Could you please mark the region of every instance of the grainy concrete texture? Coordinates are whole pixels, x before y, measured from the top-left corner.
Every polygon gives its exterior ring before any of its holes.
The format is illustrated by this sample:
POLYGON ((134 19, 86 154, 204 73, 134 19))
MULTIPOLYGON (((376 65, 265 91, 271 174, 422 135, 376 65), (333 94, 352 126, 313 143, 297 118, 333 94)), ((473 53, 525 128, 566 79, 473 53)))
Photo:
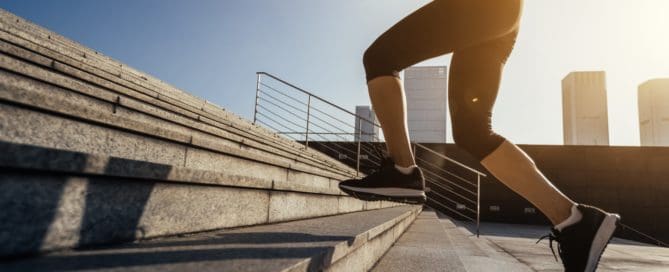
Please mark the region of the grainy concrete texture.
POLYGON ((434 211, 428 209, 422 212, 408 229, 388 252, 379 261, 373 270, 378 272, 393 271, 466 271, 470 272, 481 271, 513 271, 532 272, 530 268, 513 257, 491 246, 486 239, 477 239, 473 237, 469 237, 447 219, 443 219, 444 223, 441 223, 434 211))
MULTIPOLYGON (((549 228, 544 226, 495 223, 481 223, 481 240, 487 241, 500 252, 511 256, 535 271, 563 271, 563 265, 556 261, 549 248, 549 243, 546 239, 536 245, 537 239, 549 232, 549 228)), ((669 265, 669 248, 660 247, 623 239, 614 238, 605 250, 599 265, 597 271, 627 271, 631 272, 642 271, 668 271, 669 265)), ((470 237, 475 237, 472 233, 474 227, 470 224, 465 224, 442 217, 442 223, 452 226, 454 221, 459 231, 470 237)), ((488 269, 480 271, 496 271, 488 269)))
POLYGON ((43 256, 0 263, 0 271, 86 270, 91 271, 287 271, 319 271, 325 269, 331 271, 366 271, 392 244, 421 211, 417 205, 400 207, 361 212, 313 219, 196 234, 187 236, 157 239, 128 244, 54 253, 43 256), (371 235, 370 231, 382 225, 387 227, 376 235, 371 235))

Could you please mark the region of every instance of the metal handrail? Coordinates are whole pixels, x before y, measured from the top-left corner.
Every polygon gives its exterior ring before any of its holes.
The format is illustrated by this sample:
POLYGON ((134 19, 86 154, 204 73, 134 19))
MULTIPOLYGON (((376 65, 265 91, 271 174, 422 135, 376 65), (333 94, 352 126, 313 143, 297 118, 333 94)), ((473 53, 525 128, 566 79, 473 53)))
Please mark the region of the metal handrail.
MULTIPOLYGON (((274 79, 301 92, 317 99, 327 104, 345 112, 355 116, 356 114, 345 109, 322 98, 314 94, 294 85, 283 80, 273 75, 266 72, 258 72, 255 74, 260 75, 264 75, 274 79)), ((360 118, 367 121, 371 123, 375 123, 361 117, 360 118)))
POLYGON ((461 163, 444 155, 429 148, 421 144, 417 143, 414 144, 419 147, 420 147, 429 152, 440 157, 441 158, 446 160, 468 170, 484 177, 488 177, 487 176, 486 174, 479 171, 461 163))
MULTIPOLYGON (((380 165, 372 159, 381 160, 380 152, 376 150, 377 146, 372 144, 370 152, 369 146, 362 145, 362 137, 372 135, 372 141, 379 141, 373 133, 362 133, 362 122, 366 122, 377 128, 381 128, 379 124, 339 106, 295 85, 266 72, 257 72, 255 107, 253 118, 254 124, 258 122, 271 128, 279 134, 287 136, 294 140, 303 142, 305 148, 309 148, 310 140, 316 138, 324 140, 331 145, 321 144, 317 146, 335 154, 345 155, 342 159, 349 159, 355 162, 357 172, 359 176, 363 151, 371 164, 380 165), (353 117, 358 121, 357 127, 352 125, 329 113, 314 106, 313 102, 325 103, 321 106, 328 106, 353 117), (306 95, 306 103, 291 94, 282 92, 287 85, 292 90, 306 95), (306 124, 299 124, 294 121, 286 120, 284 112, 280 115, 271 110, 279 110, 287 112, 301 122, 306 122, 306 124), (346 142, 348 136, 352 136, 355 146, 348 146, 344 143, 330 140, 325 136, 331 136, 346 142), (261 76, 265 76, 284 85, 270 84, 261 81, 261 76), (262 112, 268 112, 291 125, 290 127, 271 118, 262 112), (297 104, 297 106, 268 93, 267 89, 282 96, 297 104), (331 123, 336 122, 356 131, 351 133, 331 123), (280 130, 266 124, 265 119, 288 130, 280 130), (313 121, 318 121, 326 126, 334 128, 335 131, 331 131, 313 121), (269 103, 274 107, 265 107, 259 104, 263 102, 269 103), (356 158, 349 158, 347 154, 355 154, 356 158), (272 101, 262 98, 260 95, 269 97, 272 101), (306 118, 297 114, 306 114, 306 118), (305 137, 300 141, 294 137, 300 138, 305 137), (311 127, 317 128, 312 132, 311 127), (377 151, 376 155, 371 151, 377 151)), ((484 173, 451 158, 424 145, 417 143, 412 143, 416 163, 428 164, 422 167, 426 172, 426 182, 446 193, 446 196, 434 191, 427 195, 438 196, 457 205, 457 209, 449 207, 431 197, 431 201, 461 217, 476 222, 477 236, 479 235, 480 217, 480 185, 481 177, 487 177, 484 173), (476 175, 476 183, 471 182, 460 175, 446 170, 425 160, 416 157, 418 148, 428 153, 476 175), (475 195, 476 201, 460 193, 461 191, 475 195), (475 192, 459 184, 467 184, 467 186, 476 186, 475 192), (476 205, 475 210, 462 203, 472 203, 476 205), (463 213, 476 212, 476 219, 463 213), (448 195, 466 202, 457 202, 447 196, 448 195), (432 171, 427 167, 431 167, 439 171, 432 171), (448 189, 444 186, 458 189, 448 189), (465 205, 462 209, 458 205, 465 205), (457 178, 452 180, 451 176, 457 178)))

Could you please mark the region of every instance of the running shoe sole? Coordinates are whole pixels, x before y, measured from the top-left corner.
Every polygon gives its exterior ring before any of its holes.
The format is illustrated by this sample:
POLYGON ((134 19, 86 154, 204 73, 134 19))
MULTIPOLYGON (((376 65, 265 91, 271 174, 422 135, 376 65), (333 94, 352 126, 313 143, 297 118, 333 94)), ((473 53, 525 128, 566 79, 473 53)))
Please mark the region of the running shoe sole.
POLYGON ((427 199, 424 191, 420 190, 390 187, 386 188, 364 188, 341 185, 338 187, 346 193, 356 198, 367 201, 389 201, 408 204, 424 204, 427 199))
POLYGON ((612 238, 615 231, 618 225, 620 220, 620 216, 616 214, 607 214, 603 220, 594 238, 589 254, 588 262, 585 271, 587 272, 591 272, 596 270, 597 266, 602 255, 606 247, 612 238))

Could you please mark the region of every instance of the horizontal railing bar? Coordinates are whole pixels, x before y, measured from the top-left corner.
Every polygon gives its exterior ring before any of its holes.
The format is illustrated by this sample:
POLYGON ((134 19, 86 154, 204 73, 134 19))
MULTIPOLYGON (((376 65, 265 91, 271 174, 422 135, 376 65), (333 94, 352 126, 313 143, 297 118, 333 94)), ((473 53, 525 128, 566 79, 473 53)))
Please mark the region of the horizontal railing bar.
MULTIPOLYGON (((280 106, 269 100, 264 98, 265 97, 258 97, 259 102, 260 101, 263 101, 285 112, 286 112, 295 117, 299 120, 301 121, 305 121, 307 120, 298 115, 294 112, 280 106)), ((266 107, 262 106, 262 105, 261 103, 257 103, 258 106, 261 106, 267 110, 269 111, 273 111, 272 110, 266 107)))
POLYGON ((429 162, 429 161, 416 157, 417 161, 419 160, 423 163, 433 167, 439 170, 439 171, 447 173, 449 175, 459 179, 460 180, 466 183, 475 187, 477 185, 476 184, 465 179, 451 172, 446 170, 439 166, 429 162))
POLYGON ((276 124, 284 128, 291 129, 285 125, 286 124, 281 123, 266 115, 261 112, 257 112, 258 115, 263 117, 276 124))
MULTIPOLYGON (((313 122, 310 124, 314 126, 325 131, 329 131, 328 130, 321 126, 313 122)), ((339 139, 343 139, 345 143, 346 142, 348 142, 346 141, 348 140, 340 135, 333 135, 339 137, 339 139)))
POLYGON ((336 120, 341 123, 344 124, 349 127, 355 129, 355 126, 348 123, 337 118, 326 113, 322 111, 317 108, 313 108, 314 110, 323 114, 335 120, 336 120))
POLYGON ((465 165, 446 156, 418 143, 414 143, 415 145, 424 149, 431 153, 451 162, 468 170, 484 177, 488 177, 483 173, 466 165, 465 165))
MULTIPOLYGON (((382 160, 383 153, 379 152, 375 144, 367 145, 362 143, 362 137, 372 135, 372 141, 379 138, 372 133, 363 133, 360 128, 340 119, 341 113, 330 114, 319 108, 330 106, 354 117, 355 123, 366 122, 380 128, 380 124, 362 117, 346 109, 266 72, 257 72, 258 78, 258 84, 256 98, 256 114, 263 119, 258 122, 292 139, 294 135, 305 138, 305 148, 310 140, 322 139, 326 142, 320 146, 342 159, 356 162, 358 170, 363 156, 369 165, 379 165, 375 160, 382 160), (288 91, 296 91, 306 95, 309 102, 302 102, 293 94, 288 91), (298 113, 307 114, 305 127, 289 119, 297 118, 296 120, 305 121, 298 113), (261 76, 269 77, 276 82, 266 83, 259 80, 261 76), (291 100, 287 101, 274 96, 268 92, 276 92, 291 100), (266 122, 266 120, 288 130, 279 130, 266 122), (344 142, 357 142, 357 146, 341 143, 337 140, 344 142), (304 110, 294 105, 290 101, 307 108, 304 110), (260 105, 260 101, 268 103, 271 107, 260 105), (353 133, 346 131, 346 128, 353 128, 353 133), (311 131, 312 127, 321 132, 311 131), (289 112, 288 116, 280 111, 289 112), (292 129, 285 124, 293 125, 292 129), (285 86, 275 87, 281 84, 285 86)), ((450 171, 441 167, 439 163, 416 157, 416 162, 420 162, 425 174, 426 182, 436 189, 429 192, 429 201, 468 220, 478 222, 479 211, 468 207, 465 203, 479 205, 478 193, 463 186, 475 186, 476 191, 480 190, 480 184, 476 185, 461 175, 460 171, 450 171), (445 203, 450 202, 464 207, 450 208, 445 203), (477 219, 467 216, 464 212, 471 212, 476 214, 477 219), (466 195, 471 194, 476 200, 466 195), (439 192, 449 195, 449 198, 439 192)), ((413 143, 416 148, 420 148, 437 157, 464 169, 477 175, 477 181, 481 176, 488 177, 484 173, 425 146, 419 143, 413 143)))
MULTIPOLYGON (((310 131, 309 134, 322 134, 326 135, 333 134, 345 135, 349 135, 353 136, 358 134, 356 133, 345 133, 327 132, 314 132, 310 131)), ((288 134, 306 134, 306 132, 292 131, 283 131, 277 133, 288 134)), ((369 135, 375 135, 372 133, 361 133, 360 135, 366 136, 369 135)))
POLYGON ((471 221, 475 221, 476 220, 468 216, 461 213, 454 209, 444 205, 439 202, 435 201, 436 200, 430 199, 428 197, 428 201, 431 200, 432 200, 431 202, 440 206, 446 209, 463 217, 471 221))
POLYGON ((652 236, 642 232, 630 226, 623 223, 620 223, 623 229, 627 229, 644 237, 647 239, 654 241, 658 246, 669 247, 669 244, 662 241, 652 236))
MULTIPOLYGON (((346 130, 342 129, 338 127, 337 127, 329 122, 326 121, 318 117, 317 115, 311 114, 311 117, 326 124, 331 127, 335 128, 337 130, 341 131, 346 132, 346 130)), ((314 109, 316 108, 311 108, 314 109)))
POLYGON ((437 191, 431 191, 427 193, 430 194, 434 194, 440 197, 457 205, 458 204, 462 204, 466 207, 465 208, 465 210, 466 210, 475 214, 476 214, 476 211, 474 209, 470 208, 466 205, 465 205, 463 203, 459 203, 450 199, 447 197, 441 194, 436 192, 437 191))
POLYGON ((467 192, 473 195, 476 195, 476 192, 470 190, 462 186, 443 176, 436 174, 433 172, 425 168, 423 168, 424 172, 429 173, 430 173, 437 178, 442 180, 454 186, 458 187, 458 188, 467 192))
POLYGON ((459 197, 472 203, 472 204, 476 204, 475 195, 472 197, 468 197, 456 192, 453 190, 445 187, 441 184, 435 181, 430 179, 426 179, 426 182, 433 184, 440 188, 453 194, 459 197))
MULTIPOLYGON (((322 146, 332 151, 337 154, 346 153, 350 153, 354 154, 355 152, 352 150, 344 147, 340 145, 334 144, 335 148, 336 147, 340 149, 336 149, 332 147, 327 144, 320 144, 320 146, 322 146)), ((326 139, 328 138, 324 138, 325 137, 318 135, 314 135, 316 136, 320 136, 322 140, 323 139, 325 143, 332 143, 326 139)), ((348 154, 347 157, 349 157, 348 154)))
MULTIPOLYGON (((272 111, 270 111, 265 108, 261 105, 259 105, 259 107, 266 110, 273 115, 291 124, 300 129, 305 129, 307 128, 303 126, 287 119, 284 117, 272 111)), ((258 111, 259 114, 263 112, 262 111, 258 111)))
MULTIPOLYGON (((350 149, 345 148, 335 143, 334 145, 339 148, 341 149, 339 150, 337 150, 330 147, 326 144, 322 144, 321 146, 323 146, 327 148, 337 154, 343 153, 341 152, 344 151, 349 151, 353 154, 357 153, 356 152, 350 149)), ((345 157, 349 158, 355 162, 356 160, 353 159, 354 156, 348 156, 348 155, 345 157)), ((324 137, 319 135, 316 136, 319 136, 324 139, 324 137)), ((328 140, 326 139, 325 139, 326 141, 328 140)))
POLYGON ((275 88, 260 82, 260 86, 261 85, 268 88, 269 89, 296 102, 302 105, 307 106, 307 103, 304 102, 299 100, 280 91, 275 88))
POLYGON ((379 160, 380 162, 381 158, 369 151, 369 148, 367 148, 363 145, 361 143, 361 148, 364 149, 368 156, 371 156, 375 158, 373 159, 379 160))
MULTIPOLYGON (((291 108, 301 112, 302 113, 307 114, 306 110, 302 109, 299 108, 275 97, 261 90, 259 90, 259 93, 271 98, 275 101, 277 101, 291 108)), ((257 97, 260 99, 268 102, 271 103, 271 101, 267 99, 266 99, 262 96, 257 97)), ((276 106, 279 107, 281 106, 276 106)))
MULTIPOLYGON (((336 142, 328 141, 327 140, 322 143, 318 144, 320 145, 327 146, 330 144, 334 145, 338 147, 342 148, 343 151, 350 152, 355 155, 357 153, 353 150, 355 149, 352 145, 351 148, 344 148, 336 142)), ((316 135, 321 137, 321 139, 326 139, 322 136, 320 135, 316 135)))
MULTIPOLYGON (((352 112, 341 107, 326 100, 303 89, 298 87, 275 76, 266 72, 257 72, 257 74, 267 76, 271 78, 289 86, 303 93, 311 96, 323 102, 340 110, 356 117, 360 119, 373 124, 376 126, 380 127, 380 125, 365 118, 359 116, 352 112)), ((418 143, 413 143, 418 146, 436 155, 457 165, 477 174, 484 177, 487 177, 487 175, 479 171, 461 163, 449 157, 439 153, 424 146, 418 143)))
POLYGON ((324 99, 305 90, 292 84, 285 81, 273 75, 266 72, 257 72, 257 74, 259 74, 267 76, 271 78, 287 85, 303 93, 311 96, 323 102, 340 110, 355 116, 357 115, 343 108, 324 99))
POLYGON ((464 196, 453 191, 452 189, 446 188, 441 184, 439 184, 439 183, 429 179, 426 179, 426 182, 431 184, 434 185, 435 185, 443 190, 447 191, 454 194, 462 199, 463 199, 473 204, 476 204, 476 201, 468 198, 469 197, 464 196))

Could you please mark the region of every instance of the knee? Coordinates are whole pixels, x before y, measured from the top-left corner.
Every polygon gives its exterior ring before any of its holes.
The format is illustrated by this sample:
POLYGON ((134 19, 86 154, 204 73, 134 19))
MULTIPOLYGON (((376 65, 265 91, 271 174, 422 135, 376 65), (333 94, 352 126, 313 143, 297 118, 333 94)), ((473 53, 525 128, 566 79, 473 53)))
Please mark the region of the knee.
POLYGON ((399 77, 399 72, 391 62, 390 62, 392 54, 391 54, 379 46, 375 42, 364 52, 363 57, 363 64, 365 69, 367 82, 377 77, 382 76, 392 76, 399 77))
POLYGON ((370 46, 370 47, 366 49, 363 55, 363 65, 365 69, 366 72, 369 73, 369 69, 373 66, 376 61, 377 63, 375 54, 373 47, 370 46))
POLYGON ((475 139, 479 133, 479 131, 477 131, 470 126, 462 125, 454 125, 452 134, 454 142, 458 147, 466 151, 471 153, 471 150, 475 149, 476 143, 479 139, 475 139))
POLYGON ((483 123, 474 124, 473 122, 469 124, 458 124, 453 126, 453 138, 456 145, 470 154, 479 160, 481 160, 497 148, 504 140, 504 139, 493 131, 490 127, 483 123))

